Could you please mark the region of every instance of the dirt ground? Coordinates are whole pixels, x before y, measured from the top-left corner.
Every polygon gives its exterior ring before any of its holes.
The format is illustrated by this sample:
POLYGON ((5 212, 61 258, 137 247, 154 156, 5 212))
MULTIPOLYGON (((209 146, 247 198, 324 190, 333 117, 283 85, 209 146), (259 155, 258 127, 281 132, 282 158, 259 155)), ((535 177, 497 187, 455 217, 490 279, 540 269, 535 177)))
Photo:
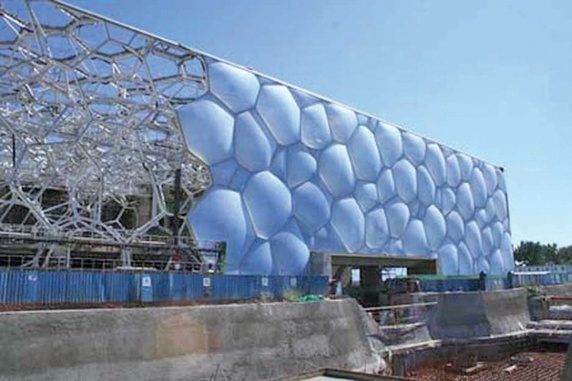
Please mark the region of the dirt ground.
POLYGON ((422 368, 409 373, 407 377, 417 380, 424 381, 538 381, 560 381, 567 353, 563 352, 544 351, 538 350, 536 351, 522 352, 517 355, 499 362, 487 362, 482 370, 469 375, 462 374, 452 370, 446 365, 422 368))

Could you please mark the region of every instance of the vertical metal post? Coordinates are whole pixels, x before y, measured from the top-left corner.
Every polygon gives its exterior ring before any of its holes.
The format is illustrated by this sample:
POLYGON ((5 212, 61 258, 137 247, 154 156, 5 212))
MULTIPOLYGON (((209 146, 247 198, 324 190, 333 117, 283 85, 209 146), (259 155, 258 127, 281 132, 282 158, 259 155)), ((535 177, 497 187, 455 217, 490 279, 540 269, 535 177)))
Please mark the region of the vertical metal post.
POLYGON ((66 264, 65 266, 68 270, 71 266, 71 245, 67 244, 69 245, 66 245, 66 264))
POLYGON ((12 165, 14 169, 16 166, 16 139, 14 134, 12 134, 12 165))
POLYGON ((181 189, 181 168, 175 170, 174 194, 174 209, 172 223, 172 231, 174 243, 176 247, 178 244, 178 237, 180 225, 180 205, 181 201, 180 197, 181 189))
POLYGON ((486 291, 486 282, 487 274, 483 271, 482 270, 479 274, 479 290, 482 291, 486 291))
POLYGON ((173 250, 170 262, 174 264, 175 268, 178 270, 182 259, 179 250, 179 235, 180 223, 181 185, 181 168, 175 169, 174 194, 174 208, 171 226, 172 230, 173 240, 173 250))
POLYGON ((125 245, 124 247, 122 244, 121 249, 121 254, 122 262, 122 266, 131 266, 131 251, 130 247, 125 245))

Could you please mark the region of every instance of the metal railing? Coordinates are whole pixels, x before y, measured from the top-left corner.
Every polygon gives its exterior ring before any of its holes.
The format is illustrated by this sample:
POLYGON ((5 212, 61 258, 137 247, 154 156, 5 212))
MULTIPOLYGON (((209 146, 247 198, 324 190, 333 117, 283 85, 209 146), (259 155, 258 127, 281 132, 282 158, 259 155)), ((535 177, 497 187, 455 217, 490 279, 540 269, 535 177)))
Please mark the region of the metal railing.
POLYGON ((520 266, 516 267, 515 272, 523 273, 536 272, 540 271, 544 272, 557 273, 572 273, 572 265, 560 264, 562 265, 542 265, 520 266))
POLYGON ((212 262, 182 261, 173 260, 171 256, 166 255, 160 256, 136 256, 131 259, 131 266, 126 266, 123 259, 119 258, 106 258, 73 256, 69 257, 65 256, 52 256, 45 260, 40 260, 32 254, 27 255, 21 254, 0 254, 0 269, 24 268, 40 270, 70 270, 89 271, 100 270, 104 271, 119 270, 176 271, 181 272, 204 273, 222 273, 224 264, 212 262))
POLYGON ((365 312, 381 325, 390 325, 414 323, 424 319, 427 313, 427 309, 435 306, 438 302, 427 302, 423 303, 405 304, 364 308, 365 312))
POLYGON ((508 282, 510 287, 533 286, 558 285, 572 282, 572 272, 562 272, 540 271, 518 271, 508 273, 508 282))
MULTIPOLYGON (((72 232, 68 234, 56 233, 46 229, 27 225, 0 224, 0 239, 15 242, 38 242, 68 244, 90 244, 104 246, 149 247, 156 247, 173 246, 175 241, 181 246, 198 247, 206 251, 218 251, 223 243, 218 241, 196 240, 188 236, 156 235, 145 234, 136 236, 136 238, 125 242, 113 241, 108 238, 103 237, 95 232, 90 231, 72 232)), ((135 231, 126 231, 132 233, 135 231)))
POLYGON ((120 267, 131 267, 150 268, 160 270, 177 270, 195 272, 223 272, 226 247, 224 242, 216 241, 196 240, 188 236, 156 235, 142 235, 128 242, 120 242, 96 235, 88 231, 69 234, 57 234, 42 228, 20 225, 0 224, 0 267, 67 268, 92 269, 114 269, 120 267))

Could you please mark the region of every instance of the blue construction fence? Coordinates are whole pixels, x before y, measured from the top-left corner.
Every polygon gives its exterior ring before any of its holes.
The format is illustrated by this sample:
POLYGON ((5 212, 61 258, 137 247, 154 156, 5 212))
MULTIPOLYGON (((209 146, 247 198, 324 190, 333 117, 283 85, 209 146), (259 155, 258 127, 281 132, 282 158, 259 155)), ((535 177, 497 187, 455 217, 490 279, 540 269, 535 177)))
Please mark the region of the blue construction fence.
POLYGON ((572 265, 532 265, 528 266, 519 266, 515 268, 514 272, 520 273, 543 272, 572 274, 572 265))
POLYGON ((439 292, 468 291, 490 291, 514 288, 526 286, 555 285, 572 282, 572 272, 528 271, 512 271, 505 276, 499 275, 488 275, 483 273, 473 276, 450 276, 428 275, 413 275, 406 278, 419 282, 419 287, 421 292, 439 292))
POLYGON ((226 301, 264 298, 269 299, 281 299, 289 296, 313 294, 318 295, 326 295, 328 291, 328 278, 324 276, 254 276, 232 275, 209 275, 175 272, 93 271, 18 269, 0 269, 0 305, 17 305, 104 304, 171 303, 200 300, 226 301))
POLYGON ((417 281, 421 292, 443 292, 464 291, 462 292, 484 290, 489 291, 509 288, 507 277, 492 275, 483 274, 472 276, 452 276, 430 275, 414 275, 407 277, 409 279, 417 281))
POLYGON ((508 274, 509 282, 512 287, 533 286, 548 285, 557 285, 572 282, 572 272, 535 271, 524 271, 520 270, 508 274))

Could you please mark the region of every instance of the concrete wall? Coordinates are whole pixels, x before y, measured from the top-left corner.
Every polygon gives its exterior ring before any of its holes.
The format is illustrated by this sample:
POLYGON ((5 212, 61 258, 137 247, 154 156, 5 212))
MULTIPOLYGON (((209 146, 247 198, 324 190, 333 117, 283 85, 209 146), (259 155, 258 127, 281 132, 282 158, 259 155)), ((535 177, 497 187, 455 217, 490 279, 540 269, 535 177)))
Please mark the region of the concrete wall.
POLYGON ((538 321, 551 318, 549 313, 550 305, 546 298, 548 296, 568 296, 572 295, 572 284, 567 284, 540 286, 535 286, 536 291, 528 300, 528 304, 531 317, 531 320, 538 321))
POLYGON ((566 284, 554 285, 540 286, 536 286, 537 290, 541 295, 552 296, 568 296, 572 295, 572 283, 564 283, 566 284))
POLYGON ((0 313, 0 349, 0 380, 173 380, 207 380, 217 373, 217 379, 238 380, 261 380, 309 370, 313 368, 332 366, 353 369, 379 365, 368 340, 369 330, 373 327, 355 301, 348 300, 313 303, 285 303, 127 309, 107 309, 0 313))
POLYGON ((527 295, 524 289, 507 290, 487 292, 443 293, 438 296, 438 304, 429 318, 429 326, 432 337, 436 339, 464 339, 474 337, 481 337, 514 333, 524 330, 530 319, 527 303, 527 295))

